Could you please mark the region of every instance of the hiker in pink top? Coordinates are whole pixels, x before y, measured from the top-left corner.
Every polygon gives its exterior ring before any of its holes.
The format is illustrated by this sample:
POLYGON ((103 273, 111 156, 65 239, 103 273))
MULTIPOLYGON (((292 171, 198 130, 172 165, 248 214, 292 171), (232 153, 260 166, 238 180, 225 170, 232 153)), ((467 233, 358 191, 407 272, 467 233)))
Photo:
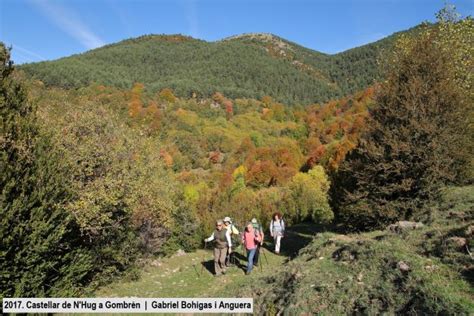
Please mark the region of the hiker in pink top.
POLYGON ((258 231, 254 230, 253 226, 251 222, 250 221, 247 225, 245 230, 242 236, 242 241, 247 251, 247 262, 248 260, 246 274, 247 276, 252 271, 254 258, 257 248, 257 244, 261 241, 261 237, 258 231))

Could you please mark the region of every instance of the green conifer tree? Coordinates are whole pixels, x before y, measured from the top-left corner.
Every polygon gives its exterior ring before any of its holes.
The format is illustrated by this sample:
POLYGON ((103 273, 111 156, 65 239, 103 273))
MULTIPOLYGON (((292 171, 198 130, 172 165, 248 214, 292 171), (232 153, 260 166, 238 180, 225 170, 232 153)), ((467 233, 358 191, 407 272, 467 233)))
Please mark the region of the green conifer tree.
MULTIPOLYGON (((386 81, 381 85, 376 100, 377 105, 371 112, 370 130, 361 138, 359 145, 347 158, 333 181, 332 200, 340 221, 346 223, 347 227, 354 229, 368 229, 382 227, 393 221, 415 217, 425 214, 431 215, 430 212, 423 212, 428 203, 437 197, 440 188, 447 183, 453 183, 465 169, 466 163, 472 156, 472 151, 466 150, 472 142, 472 134, 468 133, 472 125, 472 92, 465 88, 472 86, 469 77, 458 75, 466 72, 466 55, 452 53, 450 48, 454 45, 447 38, 447 34, 443 29, 447 23, 460 31, 457 44, 468 46, 473 35, 472 18, 464 21, 441 21, 437 28, 429 28, 414 38, 403 38, 398 42, 393 58, 389 63, 386 81), (467 22, 472 27, 464 27, 467 22)), ((468 59, 472 61, 472 55, 468 59)))
POLYGON ((69 196, 66 177, 58 156, 48 138, 41 134, 35 122, 34 107, 28 102, 26 90, 21 83, 14 79, 14 69, 9 50, 0 42, 0 241, 0 297, 60 296, 73 295, 82 281, 86 279, 91 267, 91 259, 80 245, 79 234, 70 215, 61 207, 69 196))

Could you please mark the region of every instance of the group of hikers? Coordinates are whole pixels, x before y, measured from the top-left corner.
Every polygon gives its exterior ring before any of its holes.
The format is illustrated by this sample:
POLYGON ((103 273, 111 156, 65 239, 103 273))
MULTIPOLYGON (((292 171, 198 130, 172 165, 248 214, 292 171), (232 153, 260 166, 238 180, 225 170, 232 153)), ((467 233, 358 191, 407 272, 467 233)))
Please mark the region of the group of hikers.
MULTIPOLYGON (((216 221, 216 228, 209 238, 204 239, 205 243, 214 241, 214 262, 215 276, 219 276, 226 273, 227 267, 236 262, 234 250, 238 245, 241 242, 246 252, 247 260, 246 275, 250 274, 254 266, 258 266, 261 248, 264 242, 264 230, 256 218, 247 223, 242 233, 237 228, 232 222, 230 216, 216 221)), ((269 229, 271 237, 274 239, 275 253, 279 255, 281 242, 285 232, 285 225, 281 214, 277 212, 273 214, 269 229)))

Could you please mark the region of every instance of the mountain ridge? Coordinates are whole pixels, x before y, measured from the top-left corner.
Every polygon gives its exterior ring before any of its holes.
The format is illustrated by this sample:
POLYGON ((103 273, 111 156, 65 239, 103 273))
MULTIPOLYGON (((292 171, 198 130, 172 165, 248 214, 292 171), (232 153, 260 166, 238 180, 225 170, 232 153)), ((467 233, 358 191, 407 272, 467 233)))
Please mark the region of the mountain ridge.
POLYGON ((83 53, 61 58, 56 60, 20 65, 20 69, 49 86, 59 86, 65 88, 80 88, 94 83, 129 89, 136 82, 142 82, 149 92, 153 93, 166 88, 172 88, 178 97, 189 97, 193 95, 208 97, 218 91, 231 98, 260 98, 268 94, 278 101, 290 105, 320 103, 365 89, 381 77, 376 60, 384 49, 389 51, 398 35, 409 30, 393 34, 376 42, 353 48, 344 52, 330 55, 307 48, 270 33, 245 33, 210 42, 179 34, 149 34, 106 45, 83 53))

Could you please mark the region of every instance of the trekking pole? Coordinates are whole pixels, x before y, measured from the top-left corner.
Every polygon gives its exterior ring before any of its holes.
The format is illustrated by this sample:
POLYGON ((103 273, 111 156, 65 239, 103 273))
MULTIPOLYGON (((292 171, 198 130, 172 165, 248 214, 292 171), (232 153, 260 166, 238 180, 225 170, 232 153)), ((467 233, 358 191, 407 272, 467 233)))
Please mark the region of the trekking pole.
POLYGON ((198 277, 200 277, 200 275, 197 270, 196 265, 197 264, 193 263, 193 267, 198 277))
MULTIPOLYGON (((262 252, 263 255, 267 264, 268 264, 268 260, 266 254, 265 253, 265 249, 263 249, 262 252)), ((262 246, 259 248, 263 248, 263 244, 262 246)))
POLYGON ((246 258, 245 253, 245 248, 244 244, 241 244, 240 246, 241 248, 239 252, 239 253, 241 256, 241 257, 245 259, 246 258))
POLYGON ((258 248, 258 256, 260 259, 260 264, 259 262, 260 270, 262 273, 263 271, 263 262, 260 257, 261 250, 261 246, 259 247, 258 248))
MULTIPOLYGON (((205 252, 202 257, 201 265, 201 269, 200 276, 202 276, 204 267, 205 259, 205 252)), ((206 250, 207 246, 207 241, 205 241, 204 251, 206 250)))
POLYGON ((236 255, 235 257, 235 252, 237 249, 237 247, 235 247, 232 251, 230 255, 230 260, 231 264, 234 264, 232 265, 237 266, 236 259, 237 261, 236 255))

